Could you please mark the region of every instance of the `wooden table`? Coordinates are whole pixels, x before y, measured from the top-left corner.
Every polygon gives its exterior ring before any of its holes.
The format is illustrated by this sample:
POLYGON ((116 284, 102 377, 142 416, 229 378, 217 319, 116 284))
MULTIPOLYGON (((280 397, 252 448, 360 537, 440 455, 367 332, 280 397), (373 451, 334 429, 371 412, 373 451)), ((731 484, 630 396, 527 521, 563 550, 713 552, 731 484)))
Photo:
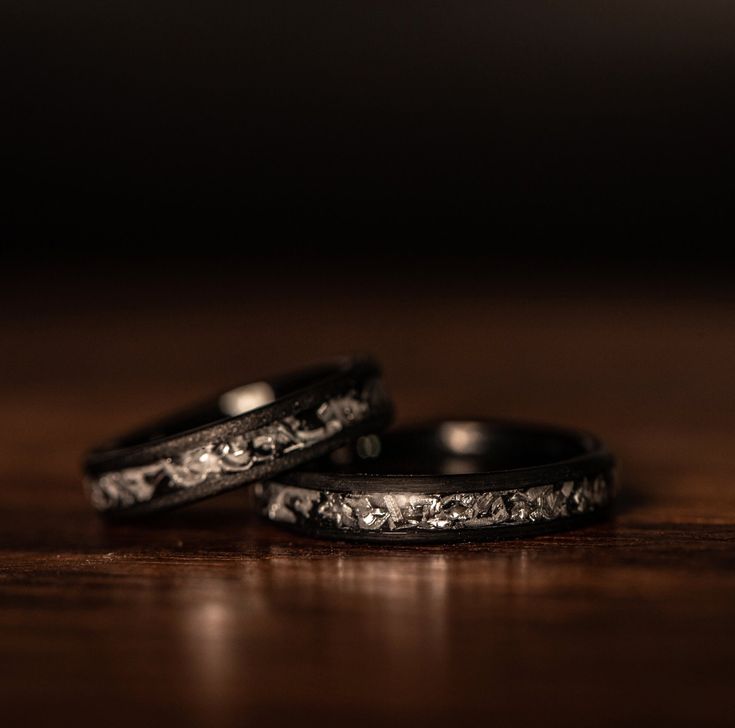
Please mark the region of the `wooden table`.
POLYGON ((0 725, 155 725, 362 724, 455 725, 732 725, 735 718, 735 304, 731 297, 685 288, 653 293, 643 284, 632 290, 567 281, 554 289, 525 284, 424 289, 392 280, 359 286, 359 293, 325 279, 252 294, 231 282, 203 297, 182 295, 189 284, 88 286, 69 296, 21 304, 21 287, 3 309, 0 437, 0 725), (623 491, 615 518, 604 524, 538 539, 447 546, 382 548, 306 540, 257 521, 241 491, 140 525, 106 526, 92 514, 80 490, 79 460, 86 445, 211 391, 299 363, 350 350, 371 350, 383 361, 403 422, 452 415, 514 416, 583 426, 603 434, 621 459, 623 491))

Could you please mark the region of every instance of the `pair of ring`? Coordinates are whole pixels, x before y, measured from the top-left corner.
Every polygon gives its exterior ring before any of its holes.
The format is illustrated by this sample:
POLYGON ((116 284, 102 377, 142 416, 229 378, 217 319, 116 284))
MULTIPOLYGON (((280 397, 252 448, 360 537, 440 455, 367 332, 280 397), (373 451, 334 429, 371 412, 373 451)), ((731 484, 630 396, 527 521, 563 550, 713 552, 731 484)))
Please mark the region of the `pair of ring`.
POLYGON ((581 431, 492 420, 439 422, 428 426, 384 432, 393 418, 393 406, 383 386, 380 367, 370 358, 348 358, 232 389, 209 401, 90 451, 85 462, 85 484, 93 506, 101 513, 115 518, 160 512, 250 484, 259 512, 272 522, 318 537, 397 542, 466 540, 529 535, 543 531, 579 525, 606 514, 615 494, 614 459, 599 438, 581 431))

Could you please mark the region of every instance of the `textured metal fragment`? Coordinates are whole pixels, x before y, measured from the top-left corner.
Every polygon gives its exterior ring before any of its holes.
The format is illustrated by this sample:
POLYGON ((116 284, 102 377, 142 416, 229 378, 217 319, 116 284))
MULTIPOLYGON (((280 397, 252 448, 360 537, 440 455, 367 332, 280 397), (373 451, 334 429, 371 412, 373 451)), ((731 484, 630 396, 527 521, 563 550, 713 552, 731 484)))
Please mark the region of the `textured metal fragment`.
MULTIPOLYGON (((371 409, 370 392, 351 390, 343 395, 329 399, 313 409, 296 416, 288 416, 252 432, 187 450, 175 458, 163 458, 146 465, 109 472, 87 480, 87 486, 94 507, 101 511, 130 506, 151 500, 157 488, 163 486, 168 490, 186 489, 202 484, 210 477, 247 471, 257 465, 271 462, 284 455, 323 441, 341 431, 344 427, 367 417, 371 409)), ((280 503, 273 510, 273 519, 287 521, 290 513, 304 511, 297 498, 288 504, 280 503)))
POLYGON ((603 474, 597 477, 502 491, 466 492, 446 494, 430 493, 422 494, 402 492, 388 493, 355 493, 306 489, 270 482, 260 485, 257 492, 261 511, 273 521, 311 525, 315 527, 349 531, 396 532, 438 531, 487 528, 548 522, 584 514, 607 506, 612 498, 612 485, 603 474), (303 502, 305 491, 316 506, 307 511, 288 507, 296 493, 303 502))

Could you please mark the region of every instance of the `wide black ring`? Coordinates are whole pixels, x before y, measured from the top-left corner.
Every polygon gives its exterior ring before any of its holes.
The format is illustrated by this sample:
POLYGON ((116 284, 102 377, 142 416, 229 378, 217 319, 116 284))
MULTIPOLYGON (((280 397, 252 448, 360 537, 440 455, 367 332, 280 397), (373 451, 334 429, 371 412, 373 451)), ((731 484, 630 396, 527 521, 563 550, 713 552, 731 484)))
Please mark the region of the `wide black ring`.
POLYGON ((270 478, 320 456, 363 434, 379 431, 388 425, 392 417, 392 407, 382 387, 379 366, 370 358, 344 359, 229 390, 212 401, 178 414, 91 451, 85 460, 85 483, 93 505, 99 511, 109 515, 134 515, 167 509, 218 494, 248 483, 270 478))
POLYGON ((448 421, 429 426, 361 437, 355 443, 307 467, 255 486, 258 509, 270 520, 314 536, 343 539, 390 542, 453 541, 527 535, 579 525, 605 514, 614 499, 614 458, 598 438, 582 431, 500 421, 448 421))

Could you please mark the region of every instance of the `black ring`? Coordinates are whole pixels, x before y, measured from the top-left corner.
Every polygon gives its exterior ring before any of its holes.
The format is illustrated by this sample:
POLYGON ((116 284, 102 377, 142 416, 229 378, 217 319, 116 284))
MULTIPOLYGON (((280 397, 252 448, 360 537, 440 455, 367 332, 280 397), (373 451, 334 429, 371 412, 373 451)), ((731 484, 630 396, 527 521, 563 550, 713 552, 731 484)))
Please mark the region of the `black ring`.
POLYGON ((614 458, 598 438, 585 432, 550 427, 489 420, 485 421, 448 421, 425 427, 361 437, 356 442, 305 469, 293 471, 255 487, 258 509, 270 520, 315 536, 344 539, 389 542, 452 541, 527 535, 579 525, 605 514, 615 495, 614 458))
POLYGON ((211 401, 91 451, 85 461, 85 482, 94 508, 108 515, 134 515, 163 510, 212 496, 248 483, 272 477, 316 458, 367 432, 374 432, 388 425, 392 417, 392 407, 383 389, 378 365, 370 358, 345 359, 230 390, 211 401))

